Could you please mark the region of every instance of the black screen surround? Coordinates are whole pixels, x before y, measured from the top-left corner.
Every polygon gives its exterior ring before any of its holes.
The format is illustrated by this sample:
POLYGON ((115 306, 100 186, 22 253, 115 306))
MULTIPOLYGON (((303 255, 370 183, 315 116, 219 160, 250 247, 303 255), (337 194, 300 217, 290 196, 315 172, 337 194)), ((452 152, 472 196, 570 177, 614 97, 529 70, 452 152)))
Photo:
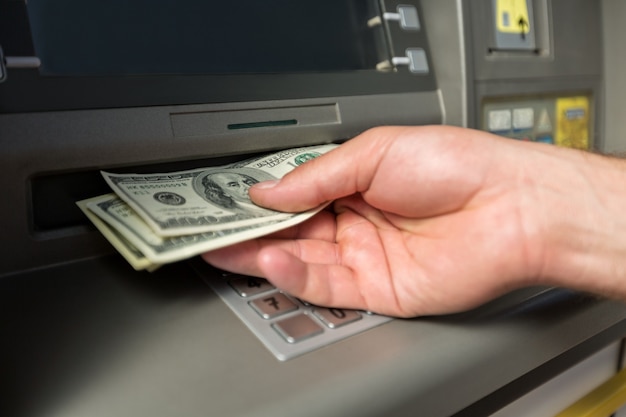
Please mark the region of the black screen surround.
MULTIPOLYGON (((406 93, 436 90, 434 73, 415 75, 406 70, 376 71, 376 64, 382 60, 380 45, 385 42, 382 29, 368 27, 367 20, 381 13, 382 3, 376 0, 320 0, 301 2, 284 0, 221 2, 181 2, 173 0, 115 0, 94 3, 77 0, 31 0, 25 5, 28 24, 14 27, 0 44, 11 44, 6 39, 32 39, 32 49, 41 62, 40 68, 10 68, 5 81, 0 84, 0 113, 218 103, 406 93)), ((421 31, 407 34, 411 43, 427 49, 426 31, 424 26, 421 31)), ((399 0, 385 0, 385 7, 393 9, 399 0)))

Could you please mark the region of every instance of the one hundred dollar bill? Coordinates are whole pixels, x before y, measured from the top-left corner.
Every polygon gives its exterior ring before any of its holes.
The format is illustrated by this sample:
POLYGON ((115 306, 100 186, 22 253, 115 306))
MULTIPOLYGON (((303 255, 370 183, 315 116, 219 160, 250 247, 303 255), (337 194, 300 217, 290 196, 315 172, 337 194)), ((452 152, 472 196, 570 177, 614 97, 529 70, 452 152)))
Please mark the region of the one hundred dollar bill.
POLYGON ((337 146, 331 144, 316 146, 290 149, 257 158, 223 166, 168 173, 144 174, 117 174, 102 172, 103 176, 114 192, 132 208, 158 236, 178 236, 223 230, 230 231, 244 227, 267 222, 291 220, 293 215, 262 208, 252 203, 248 196, 248 188, 258 182, 280 178, 299 165, 329 151, 337 146))
POLYGON ((87 206, 89 200, 83 200, 76 203, 79 207, 101 233, 112 245, 128 262, 136 270, 145 270, 152 271, 158 268, 160 265, 151 261, 143 255, 143 253, 139 250, 114 228, 94 214, 87 206))
POLYGON ((102 233, 137 270, 145 263, 152 266, 169 263, 189 258, 205 252, 266 235, 289 227, 304 221, 316 214, 322 207, 306 212, 288 215, 281 219, 270 220, 260 223, 227 229, 196 234, 170 237, 163 237, 156 234, 130 206, 113 193, 81 201, 77 203, 80 207, 89 209, 88 216, 101 231, 104 230, 97 224, 103 222, 117 233, 102 233), (93 219, 95 214, 97 222, 93 219))

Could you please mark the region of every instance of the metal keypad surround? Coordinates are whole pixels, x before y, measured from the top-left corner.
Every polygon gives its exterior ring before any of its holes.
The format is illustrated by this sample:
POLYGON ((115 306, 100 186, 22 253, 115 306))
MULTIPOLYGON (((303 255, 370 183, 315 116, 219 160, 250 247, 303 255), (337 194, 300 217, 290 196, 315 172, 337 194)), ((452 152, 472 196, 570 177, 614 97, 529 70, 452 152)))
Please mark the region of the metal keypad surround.
POLYGON ((209 276, 203 275, 205 281, 276 357, 282 361, 301 355, 387 322, 392 318, 361 311, 320 307, 306 303, 280 291, 264 279, 225 273, 221 277, 216 274, 209 276))

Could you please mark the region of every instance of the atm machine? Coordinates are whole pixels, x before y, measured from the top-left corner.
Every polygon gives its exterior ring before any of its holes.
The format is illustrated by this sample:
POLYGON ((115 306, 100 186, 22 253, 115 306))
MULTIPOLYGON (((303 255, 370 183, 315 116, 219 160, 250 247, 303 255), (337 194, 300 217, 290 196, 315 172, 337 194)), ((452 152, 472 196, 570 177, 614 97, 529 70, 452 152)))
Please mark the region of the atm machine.
MULTIPOLYGON (((279 294, 265 283, 225 274, 195 259, 169 264, 151 273, 134 271, 78 210, 75 201, 109 192, 98 171, 131 172, 164 172, 218 165, 285 148, 345 141, 373 126, 448 124, 484 129, 517 140, 532 140, 592 149, 602 147, 603 73, 601 3, 581 0, 468 1, 414 0, 370 0, 194 2, 113 0, 101 3, 72 0, 3 0, 0 4, 0 109, 2 250, 0 254, 0 415, 17 417, 84 416, 423 416, 436 417, 492 415, 621 340, 626 330, 626 305, 558 288, 530 288, 513 292, 471 311, 450 316, 397 319, 360 312, 311 306, 282 294, 297 307, 278 317, 262 317, 253 307, 260 294, 279 294), (277 331, 277 322, 304 312, 314 319, 322 331, 301 341, 277 331)), ((610 369, 617 370, 617 353, 610 369)))

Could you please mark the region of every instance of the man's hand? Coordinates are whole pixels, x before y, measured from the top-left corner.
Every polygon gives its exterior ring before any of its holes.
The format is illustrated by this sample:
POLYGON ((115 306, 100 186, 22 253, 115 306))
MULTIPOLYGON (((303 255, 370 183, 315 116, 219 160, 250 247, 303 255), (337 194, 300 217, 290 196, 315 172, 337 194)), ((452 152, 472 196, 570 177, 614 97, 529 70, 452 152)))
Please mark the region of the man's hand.
MULTIPOLYGON (((556 223, 575 208, 576 200, 567 194, 569 188, 585 184, 576 164, 585 162, 580 152, 539 144, 520 143, 478 131, 452 127, 432 126, 428 127, 388 127, 372 129, 329 153, 306 163, 277 182, 258 184, 250 189, 250 197, 259 205, 282 211, 303 211, 334 200, 332 206, 304 224, 273 235, 204 254, 204 259, 219 268, 250 275, 265 277, 280 289, 314 304, 368 310, 383 314, 407 317, 420 315, 448 313, 468 309, 515 288, 534 283, 560 283, 561 273, 573 270, 563 263, 572 259, 572 252, 557 250, 568 241, 569 226, 556 223)), ((583 204, 580 209, 587 213, 591 206, 583 204)))

